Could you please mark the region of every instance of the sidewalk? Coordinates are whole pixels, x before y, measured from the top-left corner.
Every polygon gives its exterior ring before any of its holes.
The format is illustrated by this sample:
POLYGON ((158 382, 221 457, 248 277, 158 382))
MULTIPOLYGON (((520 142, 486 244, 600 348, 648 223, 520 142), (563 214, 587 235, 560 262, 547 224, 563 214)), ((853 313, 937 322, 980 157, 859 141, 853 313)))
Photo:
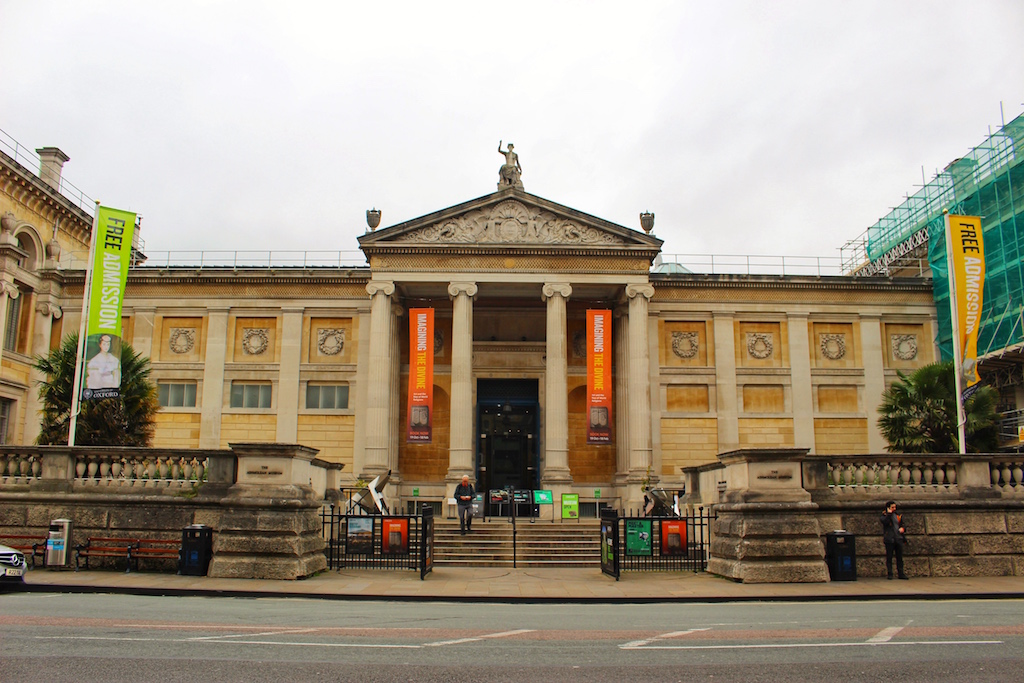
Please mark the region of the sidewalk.
POLYGON ((249 597, 299 597, 328 599, 511 602, 698 602, 1006 598, 1024 598, 1024 577, 915 578, 905 581, 870 578, 856 581, 809 584, 741 584, 712 575, 681 572, 626 572, 618 582, 595 569, 551 569, 463 568, 439 566, 421 582, 416 571, 351 569, 329 571, 302 581, 281 581, 250 579, 224 579, 143 572, 30 570, 22 590, 33 592, 106 592, 151 595, 187 595, 249 597))

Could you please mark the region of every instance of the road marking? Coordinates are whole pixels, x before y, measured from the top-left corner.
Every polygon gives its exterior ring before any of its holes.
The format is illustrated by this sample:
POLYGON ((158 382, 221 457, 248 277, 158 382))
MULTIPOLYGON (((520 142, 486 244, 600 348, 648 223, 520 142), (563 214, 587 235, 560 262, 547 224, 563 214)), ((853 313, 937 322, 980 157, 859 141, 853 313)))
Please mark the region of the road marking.
POLYGON ((718 650, 741 649, 789 649, 843 647, 860 647, 869 646, 873 647, 919 645, 987 645, 1004 644, 1000 639, 992 641, 923 641, 867 642, 806 643, 753 644, 721 645, 659 645, 640 647, 628 647, 629 644, 619 645, 620 649, 669 650, 718 650))
POLYGON ((868 639, 867 643, 882 643, 889 642, 894 636, 905 628, 901 626, 895 626, 883 629, 875 635, 868 639))
POLYGON ((45 640, 89 640, 127 642, 161 642, 223 644, 227 645, 242 644, 317 647, 334 648, 364 648, 387 649, 422 649, 422 645, 369 643, 325 643, 270 641, 260 640, 254 641, 224 640, 170 639, 116 637, 78 636, 36 636, 36 639, 45 640))
POLYGON ((621 647, 625 649, 633 649, 643 647, 656 640, 673 638, 699 632, 711 630, 708 626, 703 628, 695 628, 683 631, 677 631, 655 636, 649 639, 628 642, 621 647))
POLYGON ((311 647, 338 648, 365 648, 388 649, 421 649, 423 645, 405 644, 356 643, 325 643, 303 642, 269 641, 243 641, 234 640, 221 643, 217 641, 201 641, 213 644, 241 644, 264 645, 292 646, 311 647))
POLYGON ((499 638, 526 633, 533 632, 535 629, 520 629, 516 630, 482 635, 481 636, 427 643, 422 646, 426 647, 430 647, 459 644, 478 641, 487 638, 499 638))
POLYGON ((283 635, 301 633, 308 633, 315 632, 322 629, 314 628, 309 628, 305 629, 288 629, 269 631, 258 633, 230 634, 226 634, 207 636, 198 636, 187 639, 192 641, 215 640, 236 638, 283 635))

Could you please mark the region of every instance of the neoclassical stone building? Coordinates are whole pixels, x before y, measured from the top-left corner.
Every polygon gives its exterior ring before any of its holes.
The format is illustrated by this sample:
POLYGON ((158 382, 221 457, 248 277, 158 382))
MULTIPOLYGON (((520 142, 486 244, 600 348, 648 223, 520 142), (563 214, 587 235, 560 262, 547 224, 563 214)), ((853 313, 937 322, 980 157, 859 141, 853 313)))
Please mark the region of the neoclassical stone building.
MULTIPOLYGON (((297 443, 320 449, 320 458, 345 464, 343 473, 351 482, 392 471, 390 497, 404 508, 412 501, 443 501, 464 472, 482 489, 514 486, 579 493, 586 514, 602 503, 636 504, 642 484, 657 480, 667 488, 682 488, 681 468, 712 461, 719 452, 751 447, 801 447, 817 453, 884 452, 875 417, 881 393, 899 370, 911 370, 935 359, 935 313, 930 282, 919 278, 710 275, 652 269, 663 243, 653 235, 612 223, 526 192, 517 176, 494 193, 397 225, 369 231, 358 240, 368 265, 357 267, 230 268, 137 266, 129 274, 124 312, 124 337, 151 360, 162 403, 154 446, 209 448, 254 441, 297 443), (612 438, 608 444, 587 445, 586 310, 612 310, 613 389, 612 438), (408 443, 409 309, 434 308, 433 423, 430 443, 408 443)), ((68 254, 85 248, 91 217, 57 191, 63 154, 48 153, 39 176, 4 154, 0 262, 5 320, 0 391, 7 442, 31 442, 39 431, 31 360, 79 325, 84 272, 68 254)))

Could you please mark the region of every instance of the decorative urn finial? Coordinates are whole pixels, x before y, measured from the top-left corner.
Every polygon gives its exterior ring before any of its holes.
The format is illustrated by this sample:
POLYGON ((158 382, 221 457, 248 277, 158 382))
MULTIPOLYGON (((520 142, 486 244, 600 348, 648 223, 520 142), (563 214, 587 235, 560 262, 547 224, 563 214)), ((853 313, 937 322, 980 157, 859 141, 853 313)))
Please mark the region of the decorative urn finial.
POLYGON ((12 234, 16 226, 17 221, 15 215, 11 212, 6 212, 0 220, 0 230, 6 234, 12 234))
POLYGON ((640 214, 640 222, 645 233, 650 234, 653 229, 655 220, 655 214, 651 212, 646 211, 641 213, 640 214))
POLYGON ((379 226, 381 217, 381 211, 374 208, 366 211, 366 218, 369 229, 371 232, 379 226))

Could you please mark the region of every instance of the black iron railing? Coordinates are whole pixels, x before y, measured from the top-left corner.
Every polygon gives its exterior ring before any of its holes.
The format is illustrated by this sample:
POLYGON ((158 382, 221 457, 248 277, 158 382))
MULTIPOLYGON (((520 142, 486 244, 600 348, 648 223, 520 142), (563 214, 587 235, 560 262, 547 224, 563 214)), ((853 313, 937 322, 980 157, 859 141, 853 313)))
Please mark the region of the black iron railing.
POLYGON ((433 563, 433 509, 424 508, 419 515, 388 515, 348 514, 345 506, 330 505, 321 509, 321 518, 328 569, 356 568, 420 570, 421 578, 431 571, 433 563))

